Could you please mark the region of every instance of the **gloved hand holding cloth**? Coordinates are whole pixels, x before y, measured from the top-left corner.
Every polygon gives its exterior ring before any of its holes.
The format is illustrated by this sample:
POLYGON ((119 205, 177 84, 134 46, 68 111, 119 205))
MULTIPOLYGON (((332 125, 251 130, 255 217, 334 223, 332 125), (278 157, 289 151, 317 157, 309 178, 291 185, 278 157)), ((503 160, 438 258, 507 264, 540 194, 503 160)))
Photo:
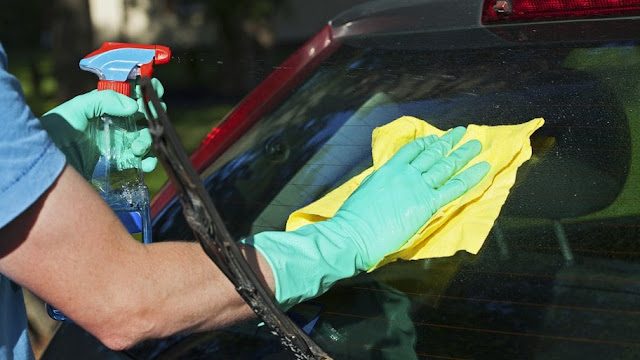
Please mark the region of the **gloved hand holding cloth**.
MULTIPOLYGON (((451 256, 460 250, 476 254, 480 249, 493 226, 515 182, 518 168, 532 156, 531 135, 545 123, 542 118, 537 118, 524 123, 511 125, 469 125, 461 143, 476 138, 482 145, 482 151, 468 166, 481 161, 486 161, 492 165, 489 172, 477 186, 473 187, 463 195, 439 209, 403 246, 389 253, 368 271, 372 270, 399 259, 415 260, 451 256)), ((409 116, 404 116, 374 130, 372 136, 372 150, 373 166, 365 170, 314 202, 292 213, 287 221, 286 230, 291 231, 306 225, 332 218, 338 211, 342 205, 372 172, 384 165, 405 144, 419 137, 434 135, 441 136, 446 132, 422 120, 409 116)))
POLYGON ((390 253, 404 245, 440 208, 459 197, 480 182, 491 167, 487 162, 480 162, 461 171, 483 149, 479 141, 471 140, 450 152, 465 134, 465 128, 458 127, 441 136, 432 135, 416 139, 405 145, 387 162, 369 175, 342 205, 332 218, 285 232, 263 232, 243 241, 256 247, 267 260, 273 272, 276 284, 276 299, 285 308, 323 293, 336 281, 370 269, 390 253))
MULTIPOLYGON (((60 105, 49 111, 40 118, 42 124, 54 142, 66 155, 68 163, 74 167, 85 179, 89 179, 100 155, 104 155, 106 151, 103 137, 98 134, 89 134, 89 121, 102 121, 98 118, 104 115, 123 117, 133 116, 135 121, 144 117, 142 95, 138 84, 131 98, 111 90, 95 90, 76 97, 60 105)), ((123 134, 115 137, 120 143, 111 147, 119 149, 117 154, 110 154, 115 158, 119 168, 130 168, 134 166, 140 166, 144 172, 151 172, 157 164, 157 158, 148 156, 141 161, 133 161, 134 158, 142 158, 147 154, 152 143, 151 136, 147 128, 137 131, 123 134)), ((152 79, 152 85, 158 96, 162 97, 164 89, 161 83, 156 79, 152 79)))

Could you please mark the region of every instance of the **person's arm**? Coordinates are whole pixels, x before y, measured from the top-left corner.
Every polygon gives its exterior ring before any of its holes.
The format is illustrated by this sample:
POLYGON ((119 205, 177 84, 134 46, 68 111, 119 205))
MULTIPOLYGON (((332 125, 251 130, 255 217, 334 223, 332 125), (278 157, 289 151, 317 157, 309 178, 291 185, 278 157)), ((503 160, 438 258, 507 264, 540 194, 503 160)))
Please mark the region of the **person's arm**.
MULTIPOLYGON (((24 213, 0 230, 0 272, 17 282, 56 307, 112 349, 124 349, 146 338, 166 336, 182 330, 195 331, 216 328, 250 317, 253 313, 237 293, 229 281, 205 254, 197 243, 171 242, 144 245, 133 240, 114 214, 84 179, 68 165, 58 179, 44 195, 24 213)), ((244 247, 245 257, 270 289, 275 289, 272 274, 265 260, 251 247, 244 247)))
MULTIPOLYGON (((226 278, 196 243, 164 243, 145 245, 135 242, 103 201, 75 170, 68 166, 49 190, 25 213, 0 230, 0 238, 11 240, 0 243, 0 271, 58 308, 110 348, 123 349, 144 339, 169 335, 179 331, 198 331, 227 325, 250 316, 251 312, 226 278)), ((401 246, 441 207, 477 184, 487 172, 488 164, 480 163, 458 172, 480 152, 480 143, 472 140, 446 156, 465 132, 459 127, 441 138, 433 137, 419 139, 405 146, 387 163, 371 175, 349 198, 333 218, 292 232, 265 232, 246 239, 245 256, 284 309, 325 292, 337 281, 368 269, 385 255, 401 246)))
MULTIPOLYGON (((76 170, 68 166, 42 196, 39 190, 29 208, 0 229, 0 272, 49 302, 113 349, 124 349, 144 339, 169 335, 179 331, 197 331, 224 326, 250 316, 251 312, 226 278, 195 243, 166 243, 143 245, 133 240, 110 209, 76 170)), ((336 281, 368 269, 385 255, 401 246, 441 207, 477 184, 488 171, 489 164, 480 163, 458 172, 482 150, 479 141, 471 141, 448 154, 464 133, 464 128, 456 128, 440 138, 432 136, 415 140, 404 147, 388 162, 369 176, 349 198, 333 218, 289 232, 265 232, 245 239, 244 255, 283 308, 324 293, 336 281)), ((140 105, 128 97, 107 91, 94 92, 76 97, 49 112, 40 120, 58 146, 78 156, 73 164, 85 173, 94 165, 96 147, 86 135, 87 122, 102 115, 132 116, 140 105)), ((152 141, 143 129, 123 153, 143 157, 152 141)), ((9 89, 7 102, 22 111, 28 110, 15 90, 9 89)), ((34 147, 8 141, 7 151, 26 148, 37 151, 34 147)), ((13 194, 24 203, 25 190, 13 194)), ((155 159, 149 159, 147 171, 155 166, 155 159)), ((30 176, 19 176, 25 185, 30 176)))

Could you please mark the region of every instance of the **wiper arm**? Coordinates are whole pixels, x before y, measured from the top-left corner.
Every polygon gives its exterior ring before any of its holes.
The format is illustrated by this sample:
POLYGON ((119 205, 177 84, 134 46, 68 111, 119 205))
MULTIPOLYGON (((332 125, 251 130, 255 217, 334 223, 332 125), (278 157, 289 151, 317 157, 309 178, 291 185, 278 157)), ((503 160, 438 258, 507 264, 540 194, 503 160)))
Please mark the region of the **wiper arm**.
POLYGON ((173 127, 152 86, 149 78, 141 78, 139 82, 144 96, 148 101, 144 101, 144 111, 147 116, 150 132, 153 138, 154 149, 176 189, 181 202, 186 220, 206 254, 233 284, 239 294, 257 315, 280 339, 283 345, 299 359, 331 359, 326 353, 282 312, 262 284, 247 262, 226 228, 202 182, 192 165, 173 127), (148 102, 150 100, 157 115, 153 116, 148 102))

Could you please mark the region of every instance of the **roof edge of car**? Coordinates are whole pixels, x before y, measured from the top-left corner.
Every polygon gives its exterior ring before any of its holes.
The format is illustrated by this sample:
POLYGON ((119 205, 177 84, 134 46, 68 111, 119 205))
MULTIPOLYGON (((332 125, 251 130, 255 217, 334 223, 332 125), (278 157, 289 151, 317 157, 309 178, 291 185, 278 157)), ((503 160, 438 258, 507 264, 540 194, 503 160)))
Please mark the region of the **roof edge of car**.
POLYGON ((357 5, 333 18, 329 23, 333 30, 335 38, 340 38, 374 33, 419 32, 425 32, 452 28, 479 27, 482 13, 482 1, 419 0, 376 0, 357 5), (430 13, 434 16, 424 16, 430 13))

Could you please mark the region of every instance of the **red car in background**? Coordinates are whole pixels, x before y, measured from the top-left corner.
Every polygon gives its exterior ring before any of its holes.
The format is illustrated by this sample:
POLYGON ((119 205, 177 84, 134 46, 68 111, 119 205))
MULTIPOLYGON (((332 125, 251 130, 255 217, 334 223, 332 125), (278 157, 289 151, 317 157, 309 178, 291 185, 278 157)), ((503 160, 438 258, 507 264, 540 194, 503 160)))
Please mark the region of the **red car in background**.
MULTIPOLYGON (((442 129, 474 123, 490 125, 519 123, 542 116, 547 123, 532 136, 533 156, 519 171, 517 181, 488 239, 477 256, 461 252, 453 257, 394 263, 374 272, 340 282, 325 295, 295 307, 289 313, 326 352, 339 359, 639 359, 640 353, 640 0, 489 0, 485 1, 384 0, 365 3, 338 16, 280 66, 248 96, 204 140, 191 158, 231 234, 238 239, 266 230, 282 230, 290 213, 313 201, 371 165, 371 130, 404 115, 417 116, 442 129)), ((125 352, 113 353, 73 324, 63 324, 43 358, 164 359, 168 358, 285 359, 292 357, 258 320, 215 331, 147 341, 125 352)), ((153 202, 154 239, 194 239, 171 187, 166 187, 153 202)))

